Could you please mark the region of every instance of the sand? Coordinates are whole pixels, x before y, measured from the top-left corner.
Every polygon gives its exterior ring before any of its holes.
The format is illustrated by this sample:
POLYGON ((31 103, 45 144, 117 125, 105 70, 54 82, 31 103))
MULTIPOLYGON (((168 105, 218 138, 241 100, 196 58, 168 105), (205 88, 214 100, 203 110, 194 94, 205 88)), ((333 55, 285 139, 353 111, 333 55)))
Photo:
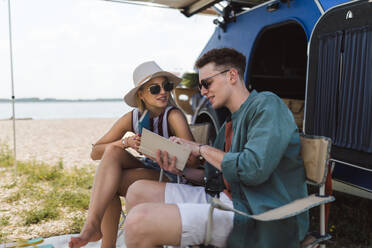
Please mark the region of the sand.
MULTIPOLYGON (((111 118, 107 119, 100 119, 72 119, 50 120, 16 120, 16 144, 17 160, 31 160, 42 161, 51 164, 56 164, 62 161, 65 168, 70 168, 73 166, 81 167, 88 164, 98 164, 90 158, 91 144, 95 142, 106 133, 116 120, 111 118)), ((3 119, 0 123, 0 144, 7 144, 13 151, 13 132, 12 121, 3 119)))
MULTIPOLYGON (((90 159, 91 144, 95 142, 107 132, 117 119, 65 119, 61 120, 16 120, 16 127, 17 161, 27 161, 34 160, 44 162, 50 165, 58 164, 62 160, 64 168, 81 167, 88 165, 98 166, 98 161, 94 161, 90 159)), ((10 176, 13 171, 8 171, 1 177, 0 184, 0 219, 5 216, 11 216, 10 223, 3 233, 1 229, 0 236, 5 233, 8 240, 13 240, 19 238, 28 239, 32 237, 44 236, 48 236, 52 233, 57 234, 65 234, 71 224, 74 217, 80 217, 85 212, 62 208, 61 213, 62 219, 55 220, 51 220, 33 225, 18 225, 24 221, 22 213, 30 210, 39 204, 38 200, 34 201, 30 199, 13 202, 3 201, 20 189, 17 187, 4 187, 12 184, 14 178, 10 176)), ((11 150, 13 149, 13 132, 12 121, 3 119, 0 123, 0 150, 4 145, 8 145, 11 150)), ((37 186, 43 187, 43 182, 37 186)))

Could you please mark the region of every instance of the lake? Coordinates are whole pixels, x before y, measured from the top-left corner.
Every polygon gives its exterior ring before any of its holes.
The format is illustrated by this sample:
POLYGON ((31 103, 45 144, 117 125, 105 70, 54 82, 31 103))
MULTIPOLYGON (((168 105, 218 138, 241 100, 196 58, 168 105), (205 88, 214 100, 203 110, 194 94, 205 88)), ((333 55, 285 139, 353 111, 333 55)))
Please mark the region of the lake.
MULTIPOLYGON (((102 101, 95 101, 93 102, 17 102, 15 105, 15 114, 16 118, 48 119, 63 119, 86 118, 118 118, 132 109, 122 101, 114 101, 110 102, 102 101)), ((0 103, 0 119, 9 119, 12 115, 12 107, 11 103, 0 103)))

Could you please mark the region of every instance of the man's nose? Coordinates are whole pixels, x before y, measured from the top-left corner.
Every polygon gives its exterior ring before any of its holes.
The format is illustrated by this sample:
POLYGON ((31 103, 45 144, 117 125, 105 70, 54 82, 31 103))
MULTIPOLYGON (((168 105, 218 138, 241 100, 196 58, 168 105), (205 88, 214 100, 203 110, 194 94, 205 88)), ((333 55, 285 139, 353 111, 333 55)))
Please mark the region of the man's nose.
POLYGON ((204 88, 206 87, 202 86, 202 88, 200 90, 201 95, 204 96, 207 94, 208 90, 204 88))

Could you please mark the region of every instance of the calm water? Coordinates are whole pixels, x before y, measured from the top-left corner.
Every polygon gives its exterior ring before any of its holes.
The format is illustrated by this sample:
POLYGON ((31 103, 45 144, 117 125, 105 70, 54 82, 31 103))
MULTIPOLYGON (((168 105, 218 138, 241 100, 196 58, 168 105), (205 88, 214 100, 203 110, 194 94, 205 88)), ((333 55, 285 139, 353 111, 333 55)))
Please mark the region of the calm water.
MULTIPOLYGON (((20 103, 15 103, 15 112, 16 118, 48 119, 60 119, 83 118, 117 118, 128 112, 131 108, 121 101, 109 102, 98 102, 42 102, 20 103)), ((12 108, 11 103, 0 103, 0 119, 9 119, 12 115, 12 108)))

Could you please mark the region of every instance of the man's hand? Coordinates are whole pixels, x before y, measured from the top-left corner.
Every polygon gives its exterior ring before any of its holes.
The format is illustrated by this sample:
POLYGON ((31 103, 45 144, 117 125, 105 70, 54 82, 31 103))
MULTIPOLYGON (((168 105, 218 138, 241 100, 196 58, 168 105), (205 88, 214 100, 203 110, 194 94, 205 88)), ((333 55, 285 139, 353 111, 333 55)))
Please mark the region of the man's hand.
POLYGON ((195 142, 184 139, 177 137, 173 136, 169 138, 171 139, 170 140, 178 144, 180 144, 187 147, 191 149, 191 154, 196 157, 200 156, 199 150, 200 144, 195 142))
POLYGON ((202 156, 207 162, 215 167, 219 170, 222 170, 221 165, 225 152, 222 151, 213 147, 207 145, 203 145, 187 140, 177 137, 170 137, 170 140, 174 142, 190 148, 191 150, 191 154, 196 157, 202 156))
MULTIPOLYGON (((168 158, 168 153, 165 151, 158 150, 156 156, 156 161, 162 169, 178 175, 182 175, 182 171, 179 170, 175 167, 177 158, 175 156, 172 158, 168 158)), ((191 152, 188 163, 196 164, 197 159, 196 158, 200 156, 200 152, 199 154, 200 148, 200 144, 199 144, 195 142, 184 139, 177 137, 173 136, 169 138, 169 139, 173 142, 180 144, 187 147, 191 149, 191 152)))
POLYGON ((175 155, 169 162, 168 156, 168 152, 159 150, 157 150, 156 157, 156 162, 159 164, 160 168, 177 175, 182 175, 182 171, 178 170, 176 167, 176 161, 177 159, 175 155))

